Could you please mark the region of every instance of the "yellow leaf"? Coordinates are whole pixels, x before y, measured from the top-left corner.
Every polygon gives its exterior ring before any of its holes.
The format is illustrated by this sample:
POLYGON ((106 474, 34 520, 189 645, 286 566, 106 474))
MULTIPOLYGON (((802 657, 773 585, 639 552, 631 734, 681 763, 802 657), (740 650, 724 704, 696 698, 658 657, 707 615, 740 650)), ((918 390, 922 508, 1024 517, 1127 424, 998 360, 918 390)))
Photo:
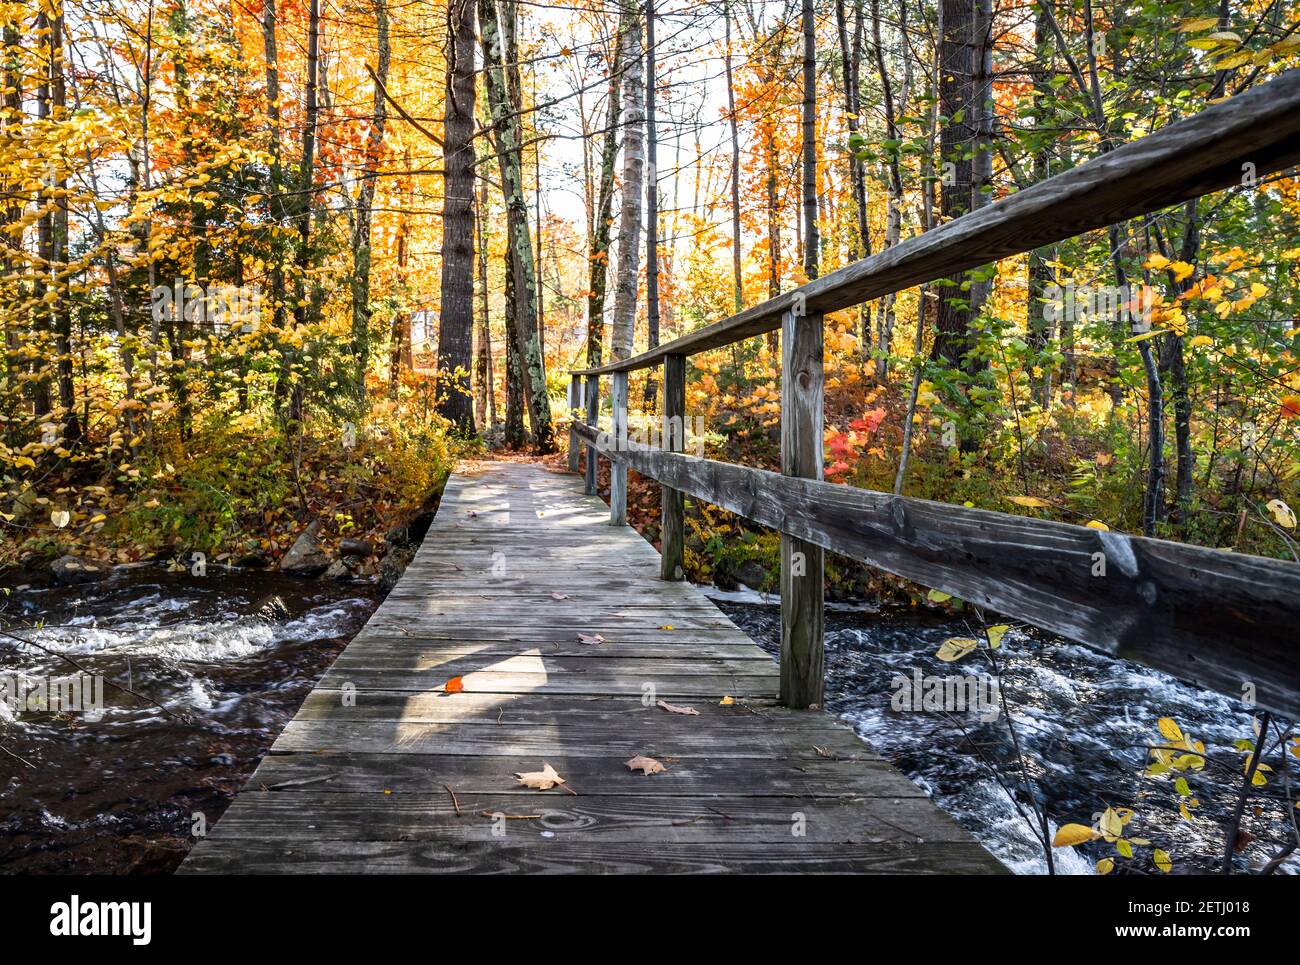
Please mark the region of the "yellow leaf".
POLYGON ((1059 828, 1052 842, 1053 847, 1070 847, 1094 840, 1098 835, 1092 828, 1085 825, 1070 823, 1059 828))
POLYGON ((927 595, 930 602, 939 603, 945 602, 951 599, 951 594, 935 589, 931 589, 927 595))
POLYGON ((1218 18, 1210 17, 1208 18, 1198 18, 1185 21, 1178 29, 1179 32, 1196 32, 1217 27, 1220 24, 1218 18))
POLYGON ((1280 499, 1273 499, 1267 503, 1266 507, 1272 515, 1276 523, 1286 529, 1296 529, 1297 519, 1296 515, 1289 505, 1280 499))
POLYGON ((1169 259, 1157 253, 1152 253, 1142 267, 1150 269, 1159 270, 1164 268, 1170 263, 1169 259))
POLYGON ((1052 504, 1040 498, 1029 496, 1012 496, 1007 499, 1018 505, 1034 508, 1039 508, 1050 507, 1052 504))
POLYGON ((1117 839, 1123 832, 1123 822, 1118 813, 1112 808, 1108 807, 1103 814, 1100 823, 1100 829, 1103 836, 1110 840, 1117 839))
POLYGON ((1158 720, 1157 725, 1160 732, 1165 738, 1171 741, 1178 742, 1183 740, 1183 733, 1175 721, 1171 718, 1164 717, 1158 720))
POLYGON ((1187 343, 1188 348, 1198 348, 1204 346, 1212 345, 1214 340, 1210 337, 1205 335, 1195 335, 1187 343))
POLYGON ((1113 859, 1105 858, 1098 861, 1096 867, 1097 874, 1102 875, 1110 874, 1114 867, 1114 863, 1113 859))
POLYGON ((997 625, 986 629, 986 633, 991 649, 997 649, 1000 645, 1002 639, 1010 628, 1009 625, 997 625))
POLYGON ((970 638, 949 638, 943 642, 936 655, 939 659, 945 662, 953 662, 960 659, 975 650, 979 644, 977 640, 970 638))
POLYGON ((1153 856, 1153 860, 1157 868, 1163 873, 1169 873, 1172 868, 1172 862, 1168 853, 1161 849, 1155 849, 1153 856))
POLYGON ((1091 520, 1086 525, 1087 528, 1091 528, 1102 531, 1109 531, 1109 526, 1101 521, 1095 520, 1091 520))
POLYGON ((1170 266, 1174 275, 1175 280, 1181 282, 1194 273, 1195 267, 1188 263, 1181 261, 1175 261, 1170 266))

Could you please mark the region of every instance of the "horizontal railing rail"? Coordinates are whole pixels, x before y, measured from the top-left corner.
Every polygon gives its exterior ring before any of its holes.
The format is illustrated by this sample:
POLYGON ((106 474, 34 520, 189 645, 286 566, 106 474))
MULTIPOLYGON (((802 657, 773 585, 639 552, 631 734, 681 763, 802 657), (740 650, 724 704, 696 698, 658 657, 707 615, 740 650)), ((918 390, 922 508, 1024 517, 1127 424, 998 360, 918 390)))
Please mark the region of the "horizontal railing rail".
POLYGON ((1300 712, 1300 564, 823 483, 823 315, 1176 204, 1236 184, 1252 183, 1300 161, 1300 69, 1292 72, 912 239, 640 355, 571 373, 570 468, 578 470, 580 443, 587 445, 586 491, 596 493, 596 454, 611 460, 611 522, 625 523, 628 467, 662 483, 662 577, 682 579, 684 494, 705 500, 781 533, 781 699, 791 707, 819 706, 822 700, 823 552, 829 550, 1083 643, 1134 659, 1296 720, 1300 712), (684 455, 686 357, 778 329, 782 332, 781 474, 684 455), (649 448, 627 440, 628 374, 663 363, 665 447, 649 448), (611 375, 612 432, 598 432, 600 376, 611 375))
POLYGON ((1247 164, 1258 178, 1300 162, 1300 72, 1300 68, 1154 133, 1017 192, 981 210, 963 216, 727 318, 635 356, 571 373, 583 377, 649 368, 673 354, 692 355, 779 329, 782 315, 790 311, 811 315, 846 309, 879 297, 1136 217, 1243 182, 1247 164))

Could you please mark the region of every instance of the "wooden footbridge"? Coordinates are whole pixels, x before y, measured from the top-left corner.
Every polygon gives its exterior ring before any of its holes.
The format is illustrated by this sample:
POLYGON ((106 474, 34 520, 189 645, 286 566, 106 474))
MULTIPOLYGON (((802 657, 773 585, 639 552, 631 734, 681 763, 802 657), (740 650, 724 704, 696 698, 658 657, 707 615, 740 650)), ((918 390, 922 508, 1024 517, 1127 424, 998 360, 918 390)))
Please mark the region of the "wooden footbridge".
POLYGON ((828 313, 1230 187, 1250 190, 1300 159, 1300 70, 1290 73, 975 212, 642 355, 572 374, 570 469, 586 449, 586 481, 526 464, 500 464, 452 476, 434 526, 401 582, 308 698, 234 804, 182 866, 184 872, 602 872, 758 871, 998 872, 1003 868, 906 780, 822 711, 822 558, 830 551, 947 592, 987 610, 1147 663, 1293 719, 1300 717, 1300 565, 835 485, 822 482, 822 317, 828 313), (782 349, 781 474, 722 463, 684 453, 685 387, 688 356, 778 330, 782 349), (782 534, 782 644, 779 668, 681 577, 685 497, 721 506, 782 534), (629 372, 662 366, 664 446, 647 449, 628 438, 629 372), (661 482, 662 556, 625 525, 628 469, 661 482), (612 462, 609 510, 594 496, 597 458, 612 462), (546 790, 525 787, 517 777, 549 767, 565 780, 546 790), (611 376, 606 407, 601 402, 601 376, 611 376), (636 757, 657 774, 630 770, 636 757))
POLYGON ((581 479, 527 464, 500 463, 451 478, 434 524, 402 580, 313 691, 233 805, 185 862, 185 872, 757 872, 764 871, 997 872, 1002 867, 920 791, 828 715, 778 706, 776 664, 689 584, 659 581, 659 555, 630 528, 610 526, 605 504, 582 493, 581 479), (515 774, 541 771, 548 763, 566 782, 546 791, 523 787, 515 774), (661 762, 663 773, 633 772, 625 763, 639 756, 661 762), (659 706, 658 701, 699 712, 685 715, 659 706), (464 691, 447 694, 446 682, 457 677, 464 691))

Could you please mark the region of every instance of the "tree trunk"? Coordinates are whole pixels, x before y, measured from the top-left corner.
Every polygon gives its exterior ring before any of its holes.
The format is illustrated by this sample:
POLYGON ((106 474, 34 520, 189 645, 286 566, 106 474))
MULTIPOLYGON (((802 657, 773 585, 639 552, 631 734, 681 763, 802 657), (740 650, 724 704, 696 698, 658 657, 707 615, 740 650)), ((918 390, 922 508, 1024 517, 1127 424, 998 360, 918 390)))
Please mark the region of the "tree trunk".
POLYGON ((818 224, 816 130, 816 26, 813 0, 802 0, 802 14, 801 19, 803 43, 802 69, 803 75, 802 124, 802 199, 804 234, 804 272, 808 281, 818 277, 820 244, 818 224))
POLYGON ((449 51, 446 73, 443 221, 441 289, 437 370, 439 398, 438 410, 463 435, 474 434, 474 421, 470 381, 473 325, 473 247, 474 143, 475 67, 474 62, 475 24, 473 0, 447 0, 449 51))
POLYGON ((587 300, 587 367, 599 367, 602 363, 604 326, 616 161, 619 147, 619 128, 623 38, 620 31, 616 40, 613 60, 610 69, 606 123, 601 155, 600 177, 589 256, 589 292, 587 300))
POLYGON ((371 313, 370 298, 372 251, 371 227, 378 163, 384 135, 387 113, 384 92, 388 79, 391 55, 386 0, 375 0, 375 15, 377 35, 377 81, 373 94, 373 120, 368 134, 365 156, 366 166, 358 197, 352 238, 353 270, 351 279, 352 349, 355 362, 354 389, 358 403, 363 405, 366 397, 365 377, 369 362, 371 313))
MULTIPOLYGON (((55 284, 59 295, 54 314, 56 341, 58 398, 64 424, 63 435, 68 442, 75 442, 81 437, 81 427, 76 411, 72 351, 72 320, 68 280, 64 278, 69 256, 69 224, 68 183, 65 171, 61 163, 57 180, 58 200, 52 219, 52 271, 57 271, 55 284)), ((53 117, 60 122, 67 117, 66 84, 64 69, 64 33, 65 19, 59 3, 56 16, 51 19, 48 43, 53 117)))
MULTIPOLYGON (((656 106, 655 87, 656 82, 655 63, 654 0, 646 0, 646 120, 647 142, 646 207, 647 351, 659 345, 660 329, 658 234, 658 214, 656 106)), ((652 366, 647 372, 644 401, 647 411, 654 412, 657 399, 656 369, 652 366)))
POLYGON ((623 40, 626 69, 624 74, 622 124, 624 132, 624 161, 622 185, 623 194, 618 237, 618 262, 615 278, 615 298, 612 322, 612 355, 615 360, 624 359, 632 355, 638 285, 640 240, 645 166, 643 129, 644 125, 642 35, 638 7, 635 0, 621 0, 620 29, 623 40))
POLYGON ((480 311, 475 368, 477 415, 481 428, 495 427, 497 423, 496 401, 494 385, 491 332, 487 275, 488 249, 487 235, 488 184, 486 179, 481 179, 479 196, 475 212, 478 237, 478 252, 477 265, 480 311))
MULTIPOLYGON (((508 244, 512 251, 512 271, 515 290, 515 310, 510 318, 512 339, 519 357, 520 379, 530 415, 534 445, 540 453, 554 450, 553 428, 537 325, 536 279, 527 206, 524 195, 518 102, 513 104, 502 56, 514 35, 514 5, 508 2, 501 2, 501 22, 495 0, 478 0, 481 39, 485 65, 484 75, 507 212, 508 244)), ((511 86, 517 93, 517 83, 511 86)))
MULTIPOLYGON (((949 119, 940 132, 940 151, 942 176, 941 207, 945 220, 954 219, 972 210, 973 168, 969 147, 978 141, 978 113, 975 90, 979 53, 978 21, 974 5, 967 0, 942 0, 944 27, 941 42, 940 113, 949 119)), ((973 286, 963 292, 962 285, 970 280, 969 273, 962 272, 936 283, 940 299, 933 357, 951 367, 977 371, 981 365, 965 357, 975 343, 973 324, 979 313, 973 286)))
POLYGON ((731 144, 730 173, 732 210, 732 244, 734 307, 736 314, 743 310, 743 300, 740 201, 739 185, 740 169, 740 153, 733 78, 731 48, 732 42, 730 0, 723 0, 725 31, 724 65, 727 91, 728 115, 731 144))
MULTIPOLYGON (((1046 359, 1054 337, 1054 323, 1049 316, 1045 302, 1047 286, 1053 282, 1055 274, 1049 263, 1056 260, 1056 246, 1046 246, 1028 252, 1027 304, 1028 340, 1032 350, 1030 380, 1039 405, 1046 409, 1050 404, 1053 389, 1051 369, 1046 359), (1042 371, 1039 377, 1031 369, 1036 366, 1042 371)), ((1047 19, 1043 6, 1048 0, 1038 0, 1036 6, 1035 29, 1036 58, 1030 70, 1033 87, 1034 122, 1040 126, 1044 123, 1040 113, 1051 95, 1049 83, 1053 59, 1047 19)), ((1050 176, 1050 147, 1046 143, 1033 155, 1033 174, 1035 183, 1050 176)))

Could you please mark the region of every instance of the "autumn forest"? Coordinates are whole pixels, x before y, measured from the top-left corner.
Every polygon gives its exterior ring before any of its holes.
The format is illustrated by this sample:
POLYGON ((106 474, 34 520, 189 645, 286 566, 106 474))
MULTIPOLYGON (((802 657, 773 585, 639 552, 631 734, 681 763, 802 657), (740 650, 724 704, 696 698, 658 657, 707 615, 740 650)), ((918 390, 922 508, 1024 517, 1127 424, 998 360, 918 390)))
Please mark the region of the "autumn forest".
MULTIPOLYGON (((366 531, 419 504, 457 453, 489 448, 549 453, 562 446, 569 370, 631 356, 894 245, 1266 81, 1296 61, 1300 25, 1286 0, 1241 4, 884 0, 538 5, 502 0, 431 2, 73 0, 3 4, 2 418, 4 560, 37 559, 69 544, 121 562, 171 548, 229 555, 281 551, 305 518, 326 512, 338 533, 366 531)), ((1239 187, 828 316, 826 477, 838 482, 1293 558, 1300 399, 1293 307, 1300 249, 1296 179, 1243 172, 1239 187)), ((691 358, 686 409, 703 420, 708 450, 751 465, 773 465, 780 379, 776 339, 768 336, 691 358)), ((709 535, 734 523, 702 510, 687 555, 699 577, 734 563, 709 535)), ((634 376, 634 409, 656 411, 657 376, 634 376)), ((655 537, 654 506, 648 498, 641 525, 655 537)))

